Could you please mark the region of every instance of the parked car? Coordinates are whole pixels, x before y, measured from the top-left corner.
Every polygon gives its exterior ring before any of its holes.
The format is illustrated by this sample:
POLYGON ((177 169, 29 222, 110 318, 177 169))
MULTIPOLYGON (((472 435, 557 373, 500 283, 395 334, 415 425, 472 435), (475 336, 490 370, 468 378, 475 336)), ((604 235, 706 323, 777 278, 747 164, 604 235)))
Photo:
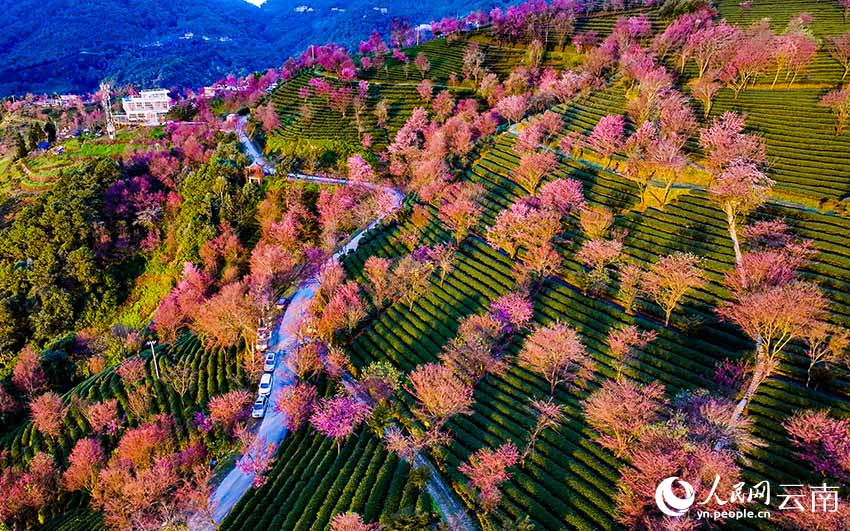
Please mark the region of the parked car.
POLYGON ((290 299, 286 297, 277 300, 276 305, 276 309, 281 310, 283 310, 287 305, 290 301, 290 299))
POLYGON ((266 355, 263 369, 266 372, 273 372, 275 368, 276 353, 271 352, 266 355))
POLYGON ((253 405, 252 412, 251 414, 253 418, 263 418, 267 409, 268 399, 267 395, 258 396, 253 405))
POLYGON ((271 392, 273 380, 273 373, 267 372, 262 375, 259 386, 258 393, 261 396, 268 396, 271 392))
POLYGON ((265 352, 268 348, 268 345, 267 340, 262 339, 258 341, 256 345, 256 349, 261 352, 265 352))

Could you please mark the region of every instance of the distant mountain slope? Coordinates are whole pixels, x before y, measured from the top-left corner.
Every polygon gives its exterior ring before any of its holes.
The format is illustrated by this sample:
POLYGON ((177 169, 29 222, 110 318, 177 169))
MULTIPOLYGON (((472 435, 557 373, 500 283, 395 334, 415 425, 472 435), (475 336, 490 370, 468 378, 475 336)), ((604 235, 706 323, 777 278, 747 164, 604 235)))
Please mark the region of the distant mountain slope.
POLYGON ((461 15, 480 7, 504 4, 505 0, 471 0, 417 1, 353 0, 342 2, 299 0, 270 0, 259 8, 240 0, 20 0, 0 11, 0 61, 0 96, 30 92, 91 91, 102 77, 111 76, 119 82, 131 82, 139 86, 199 86, 231 73, 240 73, 280 65, 285 58, 312 43, 337 42, 354 46, 375 28, 386 28, 394 17, 407 17, 412 21, 421 22, 448 15, 461 15), (307 9, 295 11, 302 4, 307 9))

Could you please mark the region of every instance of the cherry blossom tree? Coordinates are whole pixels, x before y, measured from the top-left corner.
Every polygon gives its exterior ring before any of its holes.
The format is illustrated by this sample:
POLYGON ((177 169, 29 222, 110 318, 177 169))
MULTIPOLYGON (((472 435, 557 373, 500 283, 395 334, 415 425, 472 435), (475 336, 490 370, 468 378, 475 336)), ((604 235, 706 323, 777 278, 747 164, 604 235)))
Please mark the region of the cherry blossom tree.
POLYGON ((703 118, 707 119, 711 111, 712 105, 714 98, 722 86, 713 76, 707 75, 697 79, 691 86, 691 94, 701 102, 703 107, 703 118))
POLYGON ((744 133, 745 119, 742 115, 728 111, 714 119, 709 127, 702 129, 699 136, 699 143, 706 155, 706 165, 709 170, 716 175, 725 170, 728 166, 737 161, 747 162, 760 166, 766 162, 766 153, 764 141, 758 136, 744 133))
POLYGON ((64 472, 62 480, 63 487, 69 491, 84 490, 92 493, 96 484, 99 471, 105 460, 105 455, 99 440, 92 438, 82 438, 76 442, 68 458, 69 468, 64 472))
POLYGON ((566 216, 580 211, 585 204, 582 183, 574 179, 566 178, 568 179, 556 179, 546 183, 540 189, 538 195, 542 208, 550 208, 560 213, 561 216, 566 216))
POLYGON ((615 263, 619 258, 622 252, 622 242, 618 240, 592 239, 584 242, 576 255, 577 259, 584 263, 589 270, 585 275, 584 286, 587 292, 597 295, 601 294, 609 284, 610 278, 608 271, 608 266, 615 263))
POLYGON ((618 293, 618 299, 622 301, 624 310, 627 314, 631 313, 636 299, 639 293, 643 278, 644 272, 642 268, 634 264, 629 263, 621 267, 619 271, 619 279, 620 281, 618 293))
POLYGON ((19 353, 18 358, 13 369, 11 380, 16 387, 28 397, 32 397, 39 392, 45 389, 47 384, 47 380, 41 364, 40 356, 32 347, 27 346, 19 353))
POLYGON ((487 373, 497 373, 504 369, 504 364, 499 355, 496 348, 503 329, 501 322, 491 315, 471 315, 462 320, 458 329, 457 336, 445 346, 440 358, 443 363, 466 381, 474 384, 481 380, 487 373))
POLYGON ((495 509, 502 497, 498 487, 512 476, 506 469, 516 464, 519 456, 518 450, 511 442, 503 444, 495 450, 483 448, 471 455, 467 463, 462 463, 458 470, 469 478, 471 486, 478 491, 478 501, 485 515, 495 509))
POLYGON ((0 500, 0 522, 9 522, 12 529, 23 529, 32 527, 42 509, 55 500, 58 493, 58 473, 53 459, 47 452, 39 452, 32 458, 26 470, 15 466, 8 467, 0 471, 0 491, 4 494, 0 500))
POLYGON ((798 31, 781 35, 774 40, 773 58, 776 65, 776 70, 772 86, 776 84, 783 69, 786 71, 786 81, 791 76, 789 86, 794 83, 797 77, 806 69, 813 59, 818 47, 816 40, 804 31, 798 31))
POLYGON ((120 460, 125 461, 140 469, 146 469, 155 465, 157 459, 163 456, 171 447, 171 432, 173 421, 168 415, 160 414, 153 419, 137 427, 126 430, 120 439, 113 455, 120 460))
POLYGON ((364 264, 363 270, 363 274, 368 283, 367 290, 371 295, 373 304, 378 311, 380 311, 387 299, 391 296, 392 292, 390 268, 391 263, 388 259, 375 256, 370 256, 364 264))
POLYGON ((380 528, 380 524, 376 523, 372 524, 366 524, 358 513, 348 512, 346 513, 340 513, 334 516, 331 521, 330 526, 330 531, 378 531, 380 528))
POLYGON ((555 390, 559 384, 589 378, 593 371, 593 362, 574 329, 563 323, 555 323, 549 326, 537 328, 527 339, 518 357, 520 364, 544 377, 550 386, 550 395, 554 396, 555 390))
POLYGON ((702 287, 706 282, 704 273, 699 267, 701 259, 689 253, 677 252, 661 258, 643 275, 643 290, 651 298, 665 311, 665 326, 668 326, 671 314, 682 298, 688 291, 702 287))
POLYGON ((829 365, 843 360, 848 361, 850 341, 850 331, 838 326, 821 321, 817 321, 809 326, 803 334, 802 338, 807 348, 806 354, 809 359, 809 365, 807 371, 807 387, 811 384, 812 370, 819 364, 829 365))
POLYGON ((503 331, 510 334, 526 328, 531 321, 533 314, 533 308, 528 295, 518 292, 512 292, 501 296, 492 302, 490 306, 490 315, 495 319, 502 324, 503 331))
POLYGON ((153 327, 163 341, 172 342, 176 339, 177 332, 191 321, 191 316, 196 308, 203 302, 207 290, 212 282, 211 278, 200 270, 190 262, 185 262, 180 281, 174 289, 162 300, 153 317, 153 327))
POLYGON ((518 95, 511 95, 501 98, 496 104, 494 109, 498 114, 506 119, 511 123, 515 123, 520 121, 528 110, 529 104, 528 96, 524 94, 518 95))
POLYGON ((471 385, 465 382, 446 366, 441 364, 428 363, 419 366, 408 374, 409 385, 405 388, 413 397, 417 403, 416 413, 427 422, 433 431, 438 432, 449 418, 458 414, 470 415, 473 402, 473 390, 471 385))
POLYGON ((310 375, 319 373, 323 367, 319 350, 321 349, 319 342, 302 342, 295 348, 290 353, 286 358, 286 363, 288 368, 301 379, 305 379, 310 375))
MULTIPOLYGON (((845 498, 839 497, 836 500, 837 507, 836 511, 826 510, 803 510, 783 511, 780 520, 784 528, 802 531, 829 531, 840 529, 850 528, 850 505, 845 498)), ((787 495, 795 499, 811 498, 814 493, 809 490, 799 489, 788 489, 787 495)), ((850 3, 846 0, 839 0, 849 6, 844 9, 850 9, 850 3)))
MULTIPOLYGON (((691 442, 683 438, 676 438, 666 433, 651 439, 634 450, 630 457, 632 466, 621 475, 622 488, 617 498, 619 521, 629 528, 644 526, 648 529, 697 529, 700 524, 691 513, 673 519, 661 513, 655 500, 655 493, 660 481, 675 475, 688 482, 699 493, 710 492, 717 480, 716 493, 734 492, 735 486, 741 482, 740 470, 735 462, 735 457, 731 452, 714 449, 709 445, 691 442)), ((702 509, 712 511, 722 511, 726 501, 719 496, 708 497, 702 509)))
POLYGON ((211 398, 208 404, 210 413, 210 417, 213 422, 221 425, 225 433, 230 433, 236 424, 246 419, 248 414, 248 407, 252 400, 252 395, 248 391, 242 390, 234 390, 211 398))
POLYGON ((451 115, 455 105, 454 100, 451 95, 447 90, 444 90, 439 92, 432 102, 432 109, 434 113, 436 121, 439 123, 443 123, 451 115))
POLYGON ((500 213, 495 222, 487 231, 486 238, 489 244, 506 252, 510 258, 515 258, 521 247, 529 251, 542 245, 548 244, 561 229, 560 215, 552 210, 536 208, 526 201, 519 201, 500 213))
POLYGON ((371 165, 360 154, 356 154, 349 157, 347 161, 349 181, 362 182, 366 183, 375 181, 375 173, 371 165))
POLYGON ((541 433, 548 429, 555 429, 565 421, 565 413, 563 407, 556 404, 551 398, 547 400, 531 400, 529 411, 535 416, 535 423, 533 427, 529 432, 528 440, 524 449, 520 456, 520 463, 523 468, 527 458, 534 456, 534 446, 541 433))
POLYGON ((90 405, 85 409, 84 414, 94 433, 99 434, 104 433, 114 435, 120 430, 121 422, 118 416, 117 403, 117 399, 111 399, 101 402, 97 402, 90 405))
POLYGON ((758 169, 755 164, 738 160, 727 167, 721 174, 717 175, 709 189, 711 199, 718 203, 726 216, 730 236, 732 240, 736 263, 740 263, 742 259, 742 254, 737 232, 738 221, 760 205, 766 200, 772 188, 774 182, 758 169))
POLYGON ((359 295, 359 285, 354 281, 347 281, 335 290, 330 300, 323 309, 316 325, 317 333, 327 341, 332 342, 336 333, 343 329, 347 329, 350 333, 367 313, 365 304, 359 295))
POLYGON ((419 52, 414 60, 414 65, 421 75, 423 80, 431 68, 430 62, 427 58, 423 52, 419 52))
POLYGON ((850 116, 850 88, 832 90, 824 95, 819 102, 819 105, 830 109, 836 117, 836 135, 841 135, 850 116))
POLYGON ((449 192, 449 197, 442 205, 438 214, 440 218, 454 234, 455 244, 458 246, 468 236, 471 229, 477 225, 482 211, 479 201, 483 193, 483 187, 477 183, 473 184, 468 183, 461 186, 453 187, 449 192))
POLYGON ((249 369, 256 370, 256 366, 254 354, 257 325, 260 317, 260 311, 254 298, 247 293, 245 282, 235 282, 225 286, 199 308, 191 327, 201 338, 205 345, 210 346, 228 347, 237 345, 241 339, 247 347, 249 369))
POLYGON ((613 329, 609 331, 606 341, 609 351, 616 361, 616 380, 622 380, 622 370, 626 366, 630 359, 634 358, 638 353, 657 337, 657 333, 653 331, 642 331, 632 324, 623 328, 613 329))
POLYGON ((272 102, 265 105, 260 105, 255 108, 254 113, 255 118, 259 121, 264 131, 268 133, 276 129, 280 126, 280 121, 279 116, 272 102))
POLYGON ((752 339, 756 342, 755 365, 751 379, 743 397, 737 405, 733 418, 733 422, 737 420, 758 388, 777 369, 780 354, 792 339, 801 337, 813 324, 823 320, 828 306, 828 301, 814 284, 803 281, 792 281, 763 287, 736 294, 735 299, 718 306, 717 313, 723 319, 736 324, 752 339))
POLYGON ((338 452, 341 447, 342 442, 355 431, 360 424, 370 415, 371 409, 368 405, 350 397, 340 396, 332 398, 320 400, 310 417, 310 423, 317 431, 326 436, 332 438, 336 441, 338 452))
POLYGON ((53 392, 48 392, 34 398, 30 403, 30 410, 33 422, 38 431, 47 436, 54 439, 58 438, 62 429, 62 423, 67 412, 67 408, 58 394, 53 392))
POLYGON ((477 85, 479 80, 486 71, 484 67, 484 62, 485 58, 484 53, 479 44, 474 42, 470 42, 465 49, 463 56, 463 73, 466 78, 471 80, 477 85))
POLYGON ((708 70, 720 70, 731 58, 735 51, 736 44, 742 39, 742 30, 723 21, 718 24, 707 24, 689 35, 683 48, 682 55, 681 68, 684 69, 685 63, 688 59, 692 59, 696 62, 698 70, 698 77, 702 77, 708 70))
POLYGON ((841 64, 844 68, 844 72, 842 76, 842 83, 846 78, 849 71, 850 73, 850 31, 845 33, 828 39, 828 44, 827 49, 832 58, 841 64))
POLYGON ((664 387, 657 383, 642 385, 626 380, 606 380, 598 390, 593 393, 584 401, 583 407, 588 423, 598 432, 597 443, 613 451, 618 458, 624 457, 650 425, 658 420, 665 406, 664 387))
POLYGON ((733 92, 736 100, 742 90, 756 81, 759 77, 767 72, 773 59, 774 48, 776 39, 768 23, 761 22, 753 25, 745 31, 743 37, 736 42, 730 56, 721 71, 720 77, 733 92))
POLYGON ((540 152, 533 152, 527 153, 521 156, 519 163, 514 173, 515 180, 528 192, 534 193, 542 179, 554 169, 557 163, 555 155, 552 151, 544 151, 540 152))
POLYGON ((782 424, 788 432, 793 446, 797 448, 799 457, 809 463, 816 472, 837 478, 844 476, 850 471, 850 419, 838 419, 830 416, 828 410, 808 410, 798 412, 782 424))
POLYGON ((580 210, 579 223, 582 230, 588 238, 592 240, 604 238, 614 221, 613 213, 606 207, 598 205, 584 207, 580 210))
POLYGON ((610 165, 613 155, 623 147, 624 143, 624 118, 620 115, 608 115, 600 119, 587 139, 587 143, 598 155, 606 160, 606 168, 610 165))
POLYGON ((252 486, 256 488, 261 486, 265 483, 267 479, 266 475, 270 469, 277 449, 277 445, 268 441, 264 436, 254 437, 249 433, 244 437, 246 445, 244 444, 245 450, 242 456, 237 460, 236 465, 239 470, 252 477, 252 486))
POLYGON ((420 260, 412 255, 406 255, 397 262, 392 272, 393 299, 403 301, 407 306, 409 310, 412 310, 413 306, 419 297, 427 291, 430 283, 429 279, 435 268, 434 264, 429 260, 420 260))

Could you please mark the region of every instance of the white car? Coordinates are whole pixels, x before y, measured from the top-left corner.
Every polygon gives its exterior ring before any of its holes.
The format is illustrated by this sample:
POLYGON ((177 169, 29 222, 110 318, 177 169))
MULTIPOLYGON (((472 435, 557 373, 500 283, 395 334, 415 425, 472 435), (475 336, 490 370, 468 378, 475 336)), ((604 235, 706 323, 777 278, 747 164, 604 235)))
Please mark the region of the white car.
POLYGON ((253 418, 263 418, 265 414, 267 408, 268 402, 268 396, 262 395, 258 396, 253 405, 252 412, 251 414, 253 418))
POLYGON ((265 352, 268 348, 268 344, 266 340, 259 340, 256 345, 256 349, 261 352, 265 352))
POLYGON ((272 352, 266 355, 263 369, 265 373, 266 372, 273 372, 275 368, 276 353, 272 352))
POLYGON ((273 379, 273 373, 266 372, 262 376, 260 382, 258 391, 258 395, 262 396, 266 396, 270 395, 272 387, 273 379))

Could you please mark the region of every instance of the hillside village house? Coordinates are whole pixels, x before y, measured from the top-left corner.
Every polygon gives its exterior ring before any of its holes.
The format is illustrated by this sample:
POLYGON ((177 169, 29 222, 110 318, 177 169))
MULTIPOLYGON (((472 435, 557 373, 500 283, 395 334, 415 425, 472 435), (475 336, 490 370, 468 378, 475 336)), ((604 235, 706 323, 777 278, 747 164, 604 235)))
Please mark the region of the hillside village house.
POLYGON ((116 121, 136 124, 159 125, 172 105, 171 100, 166 89, 154 89, 150 90, 143 90, 136 96, 123 97, 121 102, 125 115, 115 115, 116 121))

